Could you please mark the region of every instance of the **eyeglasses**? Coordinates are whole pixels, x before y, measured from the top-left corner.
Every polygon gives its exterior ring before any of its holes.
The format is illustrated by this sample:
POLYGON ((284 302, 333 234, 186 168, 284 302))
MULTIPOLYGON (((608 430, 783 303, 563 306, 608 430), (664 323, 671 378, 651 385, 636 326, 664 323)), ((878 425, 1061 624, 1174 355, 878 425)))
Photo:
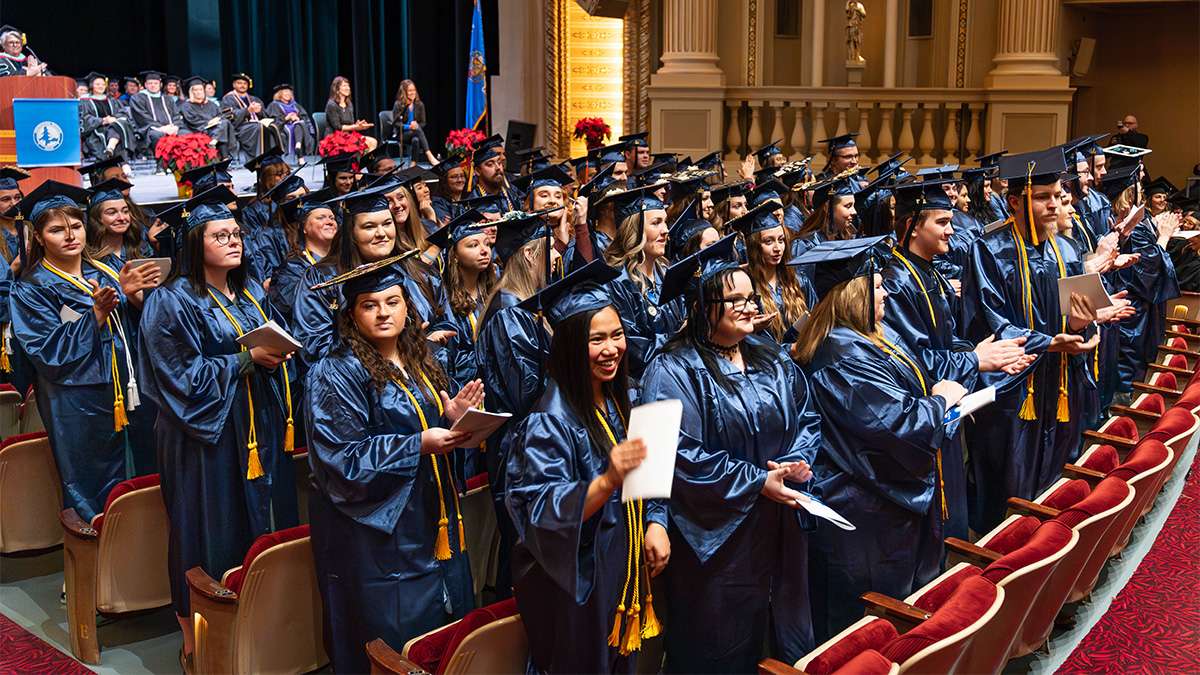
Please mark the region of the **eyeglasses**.
POLYGON ((759 294, 753 294, 744 298, 722 298, 712 299, 711 301, 728 305, 731 310, 740 313, 748 313, 752 311, 756 312, 761 305, 759 294))
POLYGON ((244 238, 242 231, 224 231, 222 232, 218 232, 211 235, 212 240, 221 246, 224 246, 235 240, 241 242, 244 238))

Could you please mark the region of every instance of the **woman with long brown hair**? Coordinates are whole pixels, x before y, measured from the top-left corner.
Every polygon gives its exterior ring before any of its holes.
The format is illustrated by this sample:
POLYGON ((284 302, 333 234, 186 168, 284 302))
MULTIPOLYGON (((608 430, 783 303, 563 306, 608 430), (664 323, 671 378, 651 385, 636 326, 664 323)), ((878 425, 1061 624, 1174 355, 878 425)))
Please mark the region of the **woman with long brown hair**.
POLYGON ((815 267, 814 285, 821 297, 793 347, 792 354, 807 374, 821 418, 822 448, 814 467, 823 501, 857 527, 853 532, 820 525, 810 545, 810 580, 815 637, 821 643, 862 616, 859 595, 871 590, 902 598, 937 575, 942 553, 941 525, 946 516, 941 471, 941 448, 956 434, 957 420, 945 422, 947 413, 976 382, 977 372, 971 360, 945 358, 945 353, 910 354, 905 342, 883 323, 887 295, 880 273, 890 253, 890 236, 820 244, 796 260, 815 267))
POLYGON ((409 148, 408 154, 413 161, 426 160, 431 166, 438 161, 431 151, 424 133, 424 127, 426 123, 426 113, 424 104, 420 97, 414 82, 406 78, 400 84, 396 92, 392 113, 393 125, 397 139, 405 146, 409 148))
POLYGON ((777 342, 786 347, 796 336, 796 323, 808 314, 809 309, 816 301, 816 295, 806 274, 798 268, 788 266, 793 235, 783 224, 783 211, 780 202, 772 200, 756 206, 743 216, 730 222, 728 227, 741 233, 746 249, 748 264, 747 269, 760 300, 760 312, 761 328, 777 342))
POLYGON ((362 133, 367 146, 366 153, 372 152, 378 145, 378 140, 364 133, 374 127, 371 122, 356 118, 351 96, 351 87, 349 79, 339 75, 332 80, 328 99, 325 108, 327 131, 327 135, 336 131, 357 132, 362 133))
POLYGON ((429 242, 445 251, 445 271, 442 278, 439 303, 443 308, 442 319, 430 329, 452 331, 454 335, 446 343, 446 358, 448 375, 456 382, 467 382, 478 377, 479 369, 475 348, 486 300, 497 285, 496 268, 486 230, 492 225, 477 210, 473 209, 459 216, 429 237, 429 242))
POLYGON ((832 179, 812 187, 812 211, 806 219, 800 233, 802 247, 798 254, 824 241, 842 241, 855 238, 857 234, 855 222, 856 212, 854 196, 859 184, 850 176, 832 179))
POLYGON ((416 636, 462 617, 475 604, 458 495, 463 478, 455 469, 457 448, 467 437, 449 430, 469 408, 483 405, 483 387, 479 380, 470 381, 451 399, 452 383, 433 357, 418 318, 407 298, 404 274, 395 255, 325 282, 341 285, 343 303, 337 311, 337 347, 313 367, 308 379, 309 457, 316 491, 309 505, 317 580, 323 600, 327 645, 336 673, 366 672, 369 666, 363 645, 378 637, 397 648, 416 636))

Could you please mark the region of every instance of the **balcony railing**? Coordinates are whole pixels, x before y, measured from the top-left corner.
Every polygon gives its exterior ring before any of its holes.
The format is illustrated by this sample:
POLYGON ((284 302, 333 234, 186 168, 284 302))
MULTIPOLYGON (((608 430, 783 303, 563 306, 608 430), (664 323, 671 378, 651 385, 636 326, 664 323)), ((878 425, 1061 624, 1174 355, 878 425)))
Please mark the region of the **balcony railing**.
POLYGON ((814 167, 822 167, 828 161, 821 139, 850 132, 859 133, 856 140, 863 163, 874 163, 900 150, 911 156, 920 167, 942 164, 970 163, 981 150, 987 104, 983 89, 759 86, 726 88, 725 160, 732 161, 769 142, 782 139, 781 147, 788 158, 797 159, 812 155, 814 167))

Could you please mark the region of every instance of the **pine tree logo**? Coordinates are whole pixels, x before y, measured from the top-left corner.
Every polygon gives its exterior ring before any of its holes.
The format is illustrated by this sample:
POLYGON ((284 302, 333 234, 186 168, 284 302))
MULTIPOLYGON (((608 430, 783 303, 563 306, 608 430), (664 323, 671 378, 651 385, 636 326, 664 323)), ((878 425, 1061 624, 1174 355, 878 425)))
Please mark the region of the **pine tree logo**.
POLYGON ((52 121, 43 121, 35 126, 33 133, 33 139, 36 146, 42 151, 49 152, 56 150, 62 145, 64 133, 59 125, 52 121))

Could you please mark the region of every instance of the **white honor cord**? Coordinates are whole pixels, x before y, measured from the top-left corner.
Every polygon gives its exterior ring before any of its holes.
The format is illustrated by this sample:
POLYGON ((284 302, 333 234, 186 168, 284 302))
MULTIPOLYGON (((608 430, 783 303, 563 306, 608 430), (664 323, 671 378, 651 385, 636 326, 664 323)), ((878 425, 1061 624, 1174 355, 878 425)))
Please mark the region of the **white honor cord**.
POLYGON ((140 404, 140 399, 138 386, 136 378, 135 370, 122 322, 118 316, 114 322, 121 339, 129 377, 127 384, 126 402, 125 406, 128 411, 133 412, 140 404))

